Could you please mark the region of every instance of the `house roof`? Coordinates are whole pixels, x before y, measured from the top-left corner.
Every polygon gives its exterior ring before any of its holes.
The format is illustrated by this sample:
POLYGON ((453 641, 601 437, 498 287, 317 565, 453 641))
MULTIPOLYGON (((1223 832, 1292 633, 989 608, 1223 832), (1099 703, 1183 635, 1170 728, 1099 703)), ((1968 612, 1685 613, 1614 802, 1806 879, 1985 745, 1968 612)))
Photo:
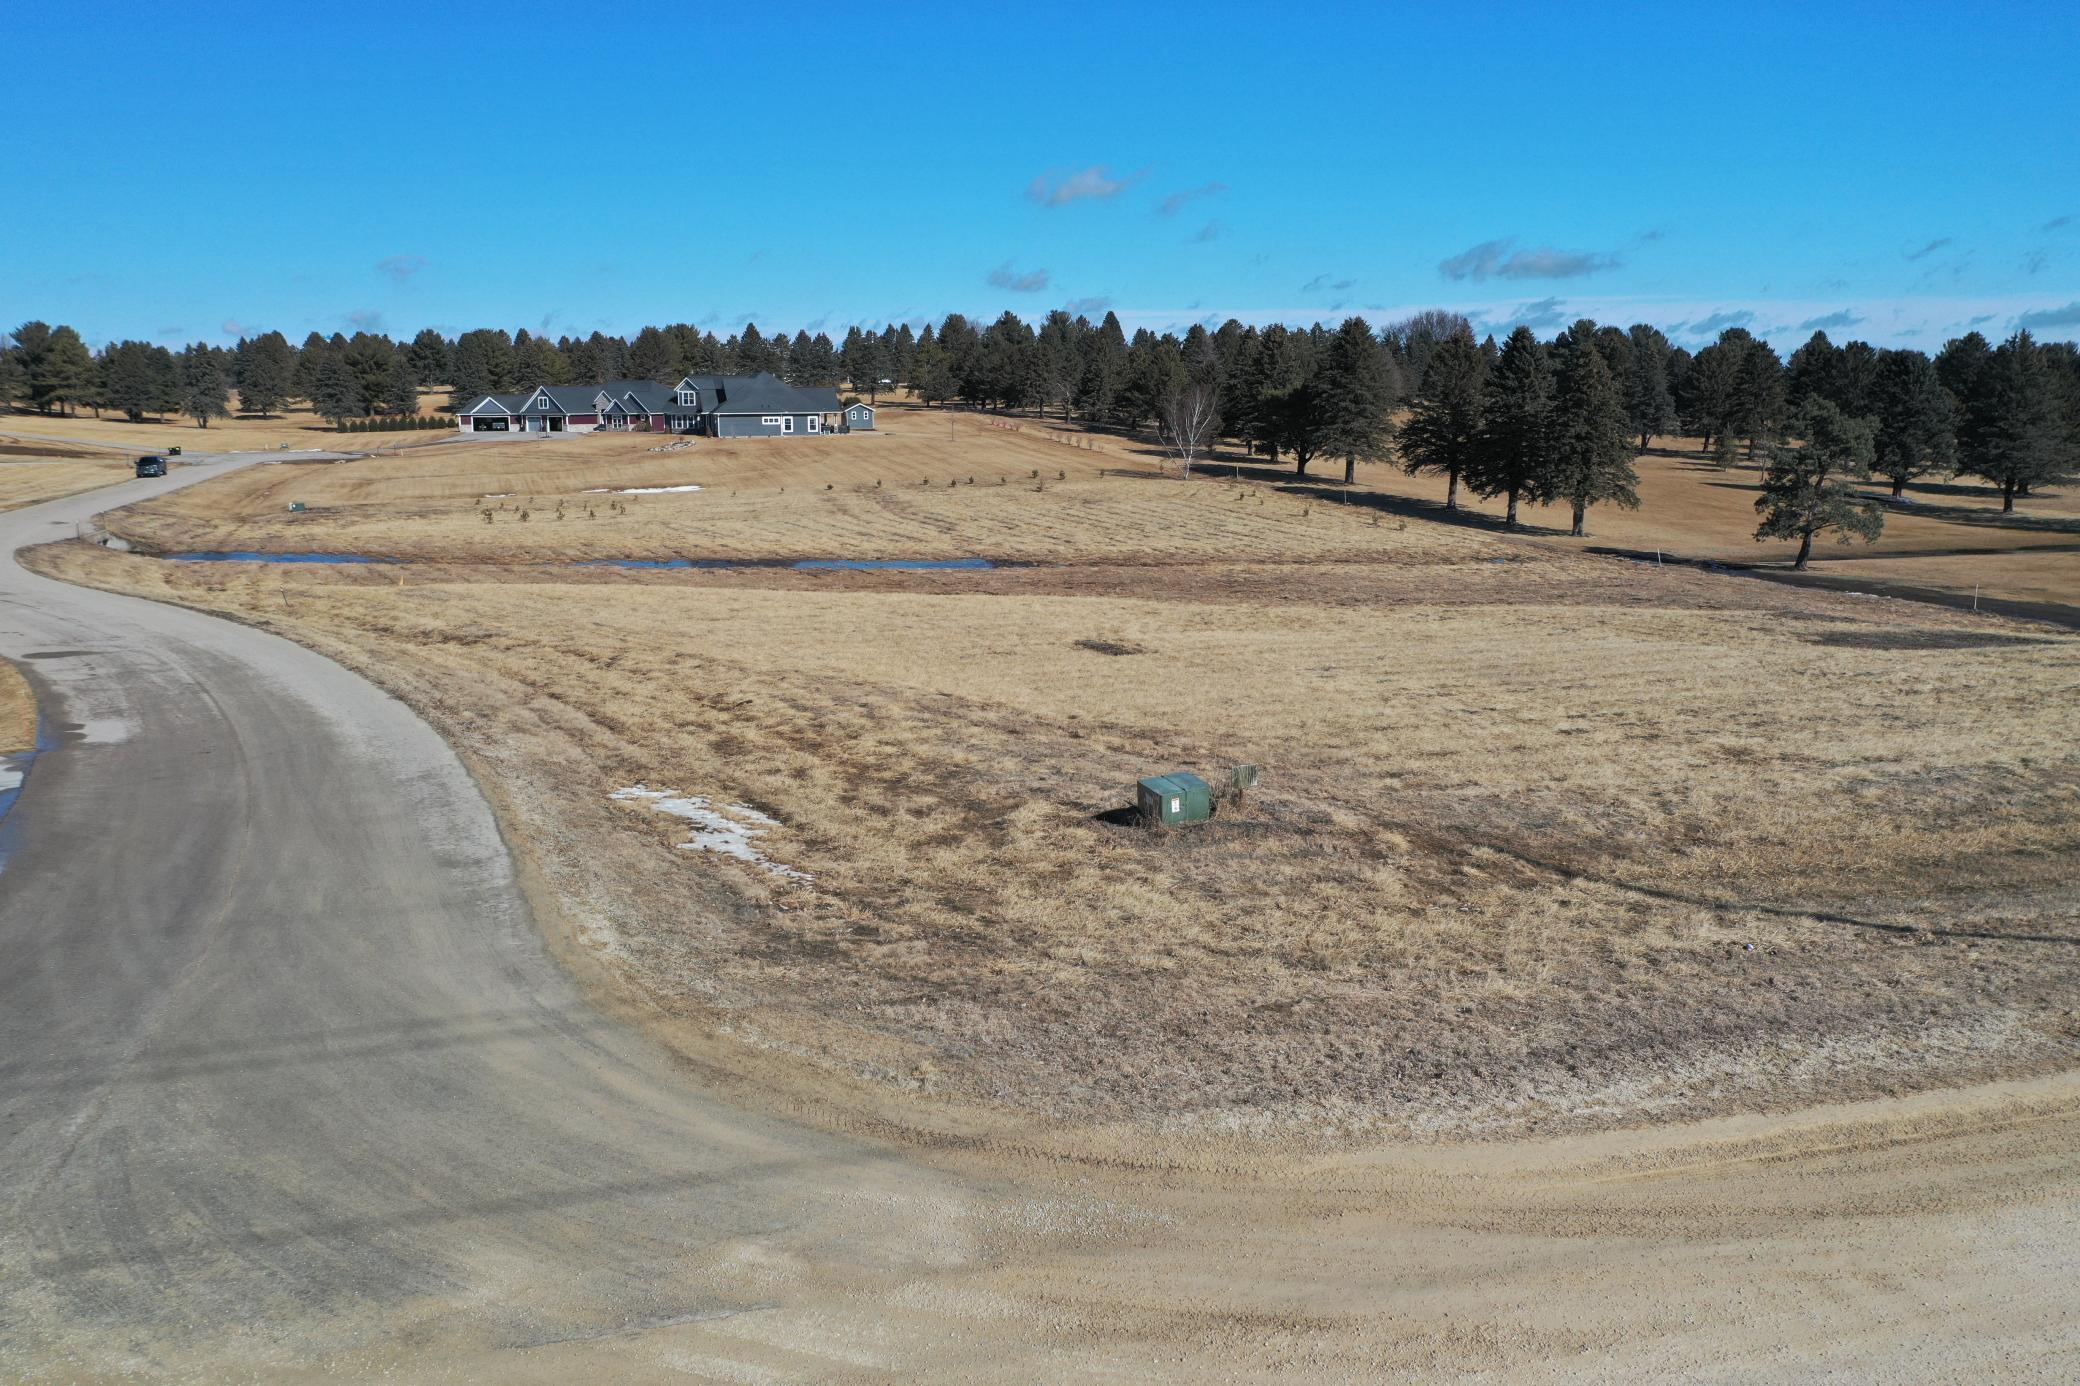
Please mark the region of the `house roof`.
POLYGON ((797 387, 789 385, 772 373, 763 372, 752 376, 706 376, 692 378, 701 390, 704 407, 714 413, 729 415, 797 414, 833 412, 839 408, 836 391, 829 387, 797 387), (713 402, 709 393, 711 383, 719 402, 713 402))
POLYGON ((835 389, 828 387, 793 387, 769 372, 748 376, 709 374, 683 376, 681 383, 698 390, 699 406, 679 405, 675 387, 651 381, 623 380, 587 385, 541 385, 523 392, 486 395, 461 413, 473 414, 488 401, 515 415, 579 414, 596 412, 598 396, 605 394, 613 405, 629 413, 672 414, 690 410, 728 414, 798 414, 836 412, 840 407, 835 389))

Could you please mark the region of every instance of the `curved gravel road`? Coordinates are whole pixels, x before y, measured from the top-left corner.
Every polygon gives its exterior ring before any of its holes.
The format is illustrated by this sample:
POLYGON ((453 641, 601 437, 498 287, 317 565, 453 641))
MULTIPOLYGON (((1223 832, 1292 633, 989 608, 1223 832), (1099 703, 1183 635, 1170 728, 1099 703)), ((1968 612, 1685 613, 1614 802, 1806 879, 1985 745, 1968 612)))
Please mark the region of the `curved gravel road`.
MULTIPOLYGON (((236 459, 0 515, 0 649, 40 681, 57 746, 35 762, 5 831, 0 887, 0 1364, 70 1370, 178 1364, 191 1352, 258 1371, 404 1336, 496 1350, 743 1310, 758 1301, 715 1267, 740 1242, 780 1242, 842 1262, 898 1258, 816 1197, 844 1207, 889 1175, 882 1156, 702 1100, 663 1052, 589 1010, 538 941, 487 805, 449 748, 406 706, 294 643, 219 619, 43 580, 14 564, 15 548, 66 536, 89 514, 224 472, 236 459)), ((959 1216, 941 1189, 918 1220, 959 1216)))

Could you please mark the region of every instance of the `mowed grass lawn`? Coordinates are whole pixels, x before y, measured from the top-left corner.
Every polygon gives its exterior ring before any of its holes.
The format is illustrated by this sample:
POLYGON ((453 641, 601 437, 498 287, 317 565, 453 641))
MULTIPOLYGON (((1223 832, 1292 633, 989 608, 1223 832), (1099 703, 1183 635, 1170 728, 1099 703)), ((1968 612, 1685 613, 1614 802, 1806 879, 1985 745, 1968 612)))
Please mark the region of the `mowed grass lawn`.
POLYGON ((885 436, 648 451, 655 439, 458 446, 346 466, 257 468, 124 512, 117 528, 170 546, 412 551, 426 563, 380 570, 181 564, 61 544, 34 561, 76 578, 223 610, 285 631, 364 669, 419 707, 478 764, 578 938, 646 996, 764 1052, 1025 1111, 1225 1129, 1349 1128, 1476 1132, 1689 1115, 1974 1078, 2071 1062, 2079 1045, 2075 850, 2080 829, 2080 639, 2052 630, 1621 561, 1253 483, 1167 481, 1114 439, 1096 453, 1005 429, 897 411, 885 436), (975 573, 629 572, 537 566, 590 554, 759 557, 995 556, 1028 565, 975 573), (1242 760, 1264 767, 1262 789, 1202 827, 1151 834, 1118 821, 1138 775, 1188 768, 1215 780, 1242 760), (681 848, 687 825, 609 795, 636 784, 752 807, 776 820, 757 846, 808 880, 681 848), (585 487, 695 483, 708 491, 641 498, 576 519, 585 487))

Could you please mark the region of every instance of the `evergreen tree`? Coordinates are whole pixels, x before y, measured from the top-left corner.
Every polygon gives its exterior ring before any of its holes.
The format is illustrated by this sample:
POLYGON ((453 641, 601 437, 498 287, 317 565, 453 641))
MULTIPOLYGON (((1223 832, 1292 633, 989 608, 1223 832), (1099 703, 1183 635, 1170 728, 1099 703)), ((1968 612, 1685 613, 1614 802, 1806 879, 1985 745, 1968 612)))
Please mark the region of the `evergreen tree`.
POLYGON ((346 419, 360 417, 366 413, 366 400, 355 372, 349 367, 341 353, 326 351, 320 360, 310 398, 313 409, 319 416, 339 427, 346 419))
POLYGON ((737 344, 734 350, 734 370, 741 374, 778 373, 783 363, 776 349, 752 322, 747 324, 743 332, 736 340, 737 344))
POLYGON ((140 422, 150 413, 162 407, 166 394, 165 376, 171 367, 170 353, 154 344, 126 340, 110 347, 105 354, 104 373, 104 392, 109 407, 122 411, 131 422, 140 422))
POLYGON ((1116 398, 1116 408, 1128 427, 1137 427, 1144 421, 1158 418, 1164 405, 1185 384, 1186 374, 1183 363, 1174 343, 1167 343, 1146 328, 1137 330, 1129 344, 1123 377, 1116 398))
POLYGON ((1994 349, 1973 389, 1966 411, 1972 420, 1969 446, 1960 453, 1961 470, 2001 487, 2004 514, 2012 512, 2017 495, 2063 478, 2072 471, 2068 439, 2055 385, 2042 354, 2030 333, 2023 329, 1994 349))
MULTIPOLYGON (((1938 377, 1958 412, 1960 430, 1968 425, 1972 401, 1978 392, 1980 378, 1991 360, 1991 346, 1980 333, 1974 331, 1946 343, 1934 362, 1938 377)), ((1967 446, 1967 438, 1960 431, 1959 444, 1961 449, 1967 446)))
POLYGON ((1853 536, 1874 543, 1882 531, 1885 516, 1879 504, 1862 496, 1855 482, 1868 478, 1875 450, 1871 420, 1848 417, 1831 401, 1815 393, 1792 422, 1790 431, 1804 441, 1774 445, 1756 508, 1762 517, 1754 538, 1797 538, 1800 544, 1793 568, 1805 570, 1816 535, 1833 529, 1844 544, 1853 536))
POLYGON ((844 375, 854 391, 866 393, 872 402, 878 391, 878 385, 882 372, 878 339, 855 326, 848 330, 841 352, 841 362, 844 375))
POLYGON ((1480 447, 1467 477, 1470 488, 1483 497, 1501 495, 1507 498, 1506 527, 1516 530, 1520 501, 1542 502, 1550 497, 1554 379, 1547 351, 1527 326, 1513 329, 1487 379, 1480 447))
POLYGON ((0 339, 0 413, 5 413, 15 400, 23 398, 28 394, 27 378, 18 347, 10 345, 7 339, 0 339))
POLYGON ((396 415, 410 417, 419 413, 419 393, 417 371, 407 352, 397 352, 393 358, 391 373, 384 392, 384 402, 389 412, 396 415))
POLYGON ((241 411, 266 417, 278 412, 286 403, 292 386, 295 353, 280 332, 267 332, 245 344, 239 356, 236 375, 241 411))
POLYGON ((1785 412, 1784 373, 1782 363, 1769 345, 1740 329, 1730 329, 1727 336, 1738 334, 1740 345, 1733 395, 1733 412, 1728 425, 1747 440, 1749 457, 1755 456, 1757 445, 1779 436, 1785 412))
POLYGON ((912 359, 910 387, 926 405, 941 404, 955 397, 958 388, 950 360, 935 340, 922 340, 918 345, 912 359))
POLYGON ((1787 404, 1793 411, 1801 410, 1810 399, 1818 396, 1840 404, 1840 388, 1843 364, 1841 351, 1833 345, 1825 332, 1816 330, 1808 340, 1792 354, 1787 366, 1787 404))
POLYGON ((1876 412, 1875 391, 1879 354, 1868 342, 1853 340, 1841 348, 1840 362, 1832 398, 1843 411, 1853 417, 1873 416, 1876 412))
POLYGON ((1735 406, 1734 402, 1739 365, 1738 350, 1722 341, 1703 348, 1688 364, 1677 399, 1689 430, 1699 434, 1704 451, 1711 452, 1713 440, 1731 431, 1735 406))
POLYGON ((514 347, 514 367, 518 385, 523 389, 530 389, 543 384, 565 384, 571 377, 567 363, 554 345, 543 337, 529 337, 523 333, 516 335, 514 347))
POLYGON ((602 367, 597 350, 591 340, 572 340, 567 347, 561 348, 571 379, 576 382, 587 384, 605 383, 614 377, 602 367))
POLYGON ((329 348, 327 341, 321 334, 314 331, 307 335, 305 341, 298 350, 290 384, 292 398, 310 399, 317 373, 329 348))
POLYGON ((1637 475, 1632 465, 1624 401, 1590 325, 1584 320, 1562 338, 1557 351, 1549 490, 1554 497, 1572 502, 1572 536, 1584 536, 1586 511, 1593 504, 1609 500, 1627 508, 1638 508, 1637 475))
POLYGON ((434 328, 425 328, 416 334, 405 353, 413 371, 416 386, 424 387, 448 382, 452 366, 452 351, 442 334, 434 328))
POLYGON ((1354 483, 1357 460, 1374 460, 1386 454, 1391 432, 1390 413, 1395 403, 1391 360, 1366 319, 1354 316, 1345 320, 1326 344, 1317 373, 1316 388, 1322 403, 1321 447, 1325 453, 1345 459, 1345 485, 1354 483))
POLYGON ((1058 406, 1065 422, 1070 416, 1083 370, 1081 339, 1090 329, 1059 308, 1049 313, 1037 335, 1035 347, 1035 371, 1042 413, 1050 404, 1058 406))
POLYGON ((29 404, 40 412, 49 413, 58 408, 86 401, 97 387, 98 374, 92 354, 74 328, 63 324, 53 328, 39 321, 23 323, 12 335, 18 345, 18 361, 25 374, 29 404))
POLYGON ((1128 342, 1115 312, 1108 311, 1101 323, 1082 338, 1079 344, 1080 367, 1075 399, 1075 407, 1088 419, 1109 417, 1114 409, 1120 385, 1124 378, 1128 342))
POLYGON ((1412 475, 1433 471, 1447 478, 1446 510, 1456 510, 1460 481, 1474 464, 1481 439, 1482 405, 1488 363, 1467 327, 1428 349, 1421 387, 1400 430, 1399 448, 1405 470, 1412 475))
POLYGON ((467 408, 487 394, 495 393, 488 346, 482 333, 466 332, 458 338, 451 360, 450 376, 451 410, 457 411, 467 408))
POLYGON ((1874 471, 1890 479, 1893 497, 1902 496, 1906 484, 1922 474, 1949 467, 1954 455, 1953 425, 1954 409, 1931 360, 1919 350, 1893 350, 1880 353, 1871 392, 1876 422, 1874 471))
POLYGON ((1659 330, 1647 324, 1636 324, 1629 331, 1632 348, 1629 374, 1624 381, 1628 427, 1639 436, 1639 452, 1645 453, 1652 435, 1664 432, 1675 425, 1675 407, 1670 378, 1671 345, 1659 330))
POLYGON ((340 353, 344 362, 356 377, 361 398, 371 405, 383 399, 387 393, 396 354, 395 347, 386 336, 358 331, 340 353))
POLYGON ((182 409, 196 421, 198 427, 207 428, 210 418, 227 416, 229 412, 228 385, 223 371, 206 344, 197 342, 186 348, 181 357, 182 409))
MULTIPOLYGON (((631 378, 627 361, 628 343, 618 336, 609 336, 600 332, 595 332, 586 340, 595 358, 597 373, 592 379, 602 382, 631 378)), ((711 371, 719 369, 719 359, 711 359, 699 368, 711 371)))
MULTIPOLYGON (((972 398, 1004 408, 1021 408, 1038 398, 1034 333, 1016 314, 1006 310, 983 334, 980 349, 973 360, 974 374, 968 385, 972 398)), ((1150 401, 1151 412, 1162 395, 1154 395, 1150 401)))

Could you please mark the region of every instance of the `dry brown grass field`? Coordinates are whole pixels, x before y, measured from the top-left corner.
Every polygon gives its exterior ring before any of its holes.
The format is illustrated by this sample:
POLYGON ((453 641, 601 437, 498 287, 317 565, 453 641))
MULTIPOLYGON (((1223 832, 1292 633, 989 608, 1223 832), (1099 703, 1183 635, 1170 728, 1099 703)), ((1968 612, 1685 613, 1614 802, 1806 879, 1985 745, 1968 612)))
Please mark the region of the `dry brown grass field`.
MULTIPOLYGON (((371 551, 420 559, 391 568, 178 563, 66 543, 34 557, 63 576, 223 611, 285 632, 368 672, 420 709, 474 761, 565 925, 626 987, 733 1042, 961 1100, 1194 1129, 1490 1133, 1781 1105, 2070 1065, 2079 1047, 2079 639, 2053 629, 1625 561, 1265 483, 1163 480, 1128 442, 1071 449, 1041 430, 890 408, 880 436, 700 445, 663 454, 645 437, 457 444, 349 464, 258 467, 110 516, 111 529, 153 547, 371 551), (1137 775, 1183 768, 1217 778, 1241 760, 1264 766, 1263 788, 1204 827, 1151 834, 1116 821, 1137 775), (609 795, 636 784, 753 808, 775 820, 757 849, 807 879, 680 847, 689 825, 609 795), (632 571, 551 565, 600 556, 764 559, 986 557, 1014 564, 979 572, 632 571), (688 483, 702 492, 617 498, 588 489, 688 483)), ((1648 459, 1646 519, 1691 497, 1740 513, 1681 459, 1648 459)), ((1616 517, 1594 513, 1591 542, 1618 542, 1616 517)))
POLYGON ((35 745, 37 725, 37 705, 32 691, 19 670, 10 661, 0 660, 0 755, 25 750, 35 745))
MULTIPOLYGON (((1814 550, 1812 570, 1824 576, 1901 582, 1960 593, 1980 586, 1988 595, 2080 605, 2080 485, 2021 500, 2016 515, 2003 517, 1997 490, 1969 479, 1930 477, 1909 486, 1903 503, 1889 505, 1884 534, 1876 544, 1841 545, 1824 536, 1814 550)), ((1594 508, 1582 540, 1567 536, 1571 518, 1565 506, 1525 506, 1520 519, 1556 546, 1575 549, 1617 548, 1733 563, 1788 565, 1797 546, 1790 542, 1753 540, 1760 472, 1745 463, 1721 470, 1705 456, 1694 438, 1656 437, 1648 454, 1637 459, 1641 509, 1594 508)), ((1409 477, 1390 462, 1360 465, 1359 480, 1368 492, 1426 506, 1441 505, 1446 490, 1442 479, 1409 477)), ((1503 503, 1467 497, 1462 490, 1461 507, 1486 522, 1500 521, 1503 503)), ((1889 500, 1889 484, 1874 481, 1866 493, 1889 500)))
POLYGON ((103 486, 132 476, 129 463, 98 449, 15 438, 0 432, 0 510, 13 509, 103 486))
MULTIPOLYGON (((135 423, 116 413, 44 414, 26 411, 0 411, 0 435, 23 440, 49 439, 96 444, 144 453, 178 446, 193 452, 286 448, 295 449, 340 450, 442 436, 439 430, 382 434, 341 433, 300 403, 268 417, 235 416, 211 420, 206 430, 184 415, 154 416, 135 423)), ((447 394, 442 387, 428 389, 420 413, 446 412, 447 394)), ((235 391, 230 399, 237 408, 235 391)))

